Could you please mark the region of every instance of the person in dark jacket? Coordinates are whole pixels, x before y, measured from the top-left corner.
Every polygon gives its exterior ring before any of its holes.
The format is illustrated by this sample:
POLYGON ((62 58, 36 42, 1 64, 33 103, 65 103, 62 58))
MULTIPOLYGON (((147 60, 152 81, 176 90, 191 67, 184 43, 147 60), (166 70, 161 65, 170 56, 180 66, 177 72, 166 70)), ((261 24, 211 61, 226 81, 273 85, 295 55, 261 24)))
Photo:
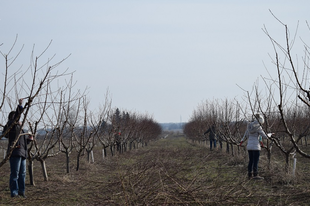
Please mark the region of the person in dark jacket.
POLYGON ((31 140, 25 135, 21 135, 22 129, 19 120, 23 110, 22 102, 24 101, 20 98, 19 104, 16 111, 9 112, 8 121, 4 128, 3 133, 8 132, 5 136, 8 140, 8 148, 7 153, 12 152, 11 156, 9 161, 11 170, 9 183, 10 185, 11 197, 16 197, 20 195, 21 196, 25 197, 25 187, 26 167, 27 149, 27 145, 31 140), (17 138, 18 140, 16 144, 13 149, 12 147, 13 143, 17 138))
POLYGON ((216 127, 214 123, 208 130, 204 132, 204 136, 205 135, 208 133, 209 133, 210 149, 211 151, 212 149, 213 144, 214 146, 214 150, 216 147, 217 136, 216 133, 216 127))

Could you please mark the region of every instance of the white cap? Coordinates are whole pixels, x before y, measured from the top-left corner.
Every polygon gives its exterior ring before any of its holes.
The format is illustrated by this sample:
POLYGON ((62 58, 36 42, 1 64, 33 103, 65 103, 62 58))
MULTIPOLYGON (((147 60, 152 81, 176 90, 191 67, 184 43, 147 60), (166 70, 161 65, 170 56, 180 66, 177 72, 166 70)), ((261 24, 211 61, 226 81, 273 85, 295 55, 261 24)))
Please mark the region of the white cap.
POLYGON ((257 114, 255 115, 260 124, 264 124, 264 118, 261 114, 257 114))

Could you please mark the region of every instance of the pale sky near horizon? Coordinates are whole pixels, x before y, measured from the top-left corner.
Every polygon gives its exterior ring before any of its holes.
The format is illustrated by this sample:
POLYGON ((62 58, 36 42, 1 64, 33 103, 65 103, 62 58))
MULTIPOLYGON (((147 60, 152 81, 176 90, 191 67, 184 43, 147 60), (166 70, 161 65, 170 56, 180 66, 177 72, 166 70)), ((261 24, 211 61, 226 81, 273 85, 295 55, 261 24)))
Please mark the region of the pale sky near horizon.
MULTIPOLYGON (((60 60, 70 54, 72 55, 58 67, 75 71, 74 78, 77 83, 76 88, 82 90, 89 86, 88 96, 91 101, 91 107, 96 108, 103 100, 108 88, 112 99, 112 107, 152 115, 155 121, 160 123, 188 121, 194 109, 204 100, 242 98, 245 92, 239 88, 250 89, 260 76, 268 76, 265 65, 271 74, 276 72, 268 54, 274 55, 272 44, 262 29, 265 26, 273 37, 282 43, 285 39, 285 28, 273 17, 269 10, 294 32, 299 20, 299 26, 296 42, 301 42, 299 37, 308 38, 310 33, 305 22, 310 20, 310 1, 303 0, 299 1, 279 0, 248 1, 242 0, 231 1, 175 0, 166 1, 160 0, 131 1, 117 0, 113 1, 99 0, 84 1, 78 0, 30 1, 15 0, 0 2, 0 44, 3 43, 0 50, 6 53, 18 35, 17 46, 25 45, 17 66, 21 64, 27 66, 34 43, 38 54, 53 40, 49 50, 51 56, 56 53, 56 59, 60 60)), ((302 48, 296 43, 296 54, 302 56, 302 48)), ((4 66, 3 57, 0 61, 0 67, 4 66)))

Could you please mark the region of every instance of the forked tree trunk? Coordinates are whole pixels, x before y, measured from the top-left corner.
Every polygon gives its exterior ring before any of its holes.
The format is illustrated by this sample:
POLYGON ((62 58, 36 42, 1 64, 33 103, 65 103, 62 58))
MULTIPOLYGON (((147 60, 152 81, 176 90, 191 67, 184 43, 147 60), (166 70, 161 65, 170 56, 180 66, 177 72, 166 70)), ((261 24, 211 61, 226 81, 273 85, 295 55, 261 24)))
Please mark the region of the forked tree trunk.
POLYGON ((41 159, 38 161, 40 161, 43 175, 44 179, 44 181, 48 181, 48 176, 46 167, 46 163, 45 160, 41 159))

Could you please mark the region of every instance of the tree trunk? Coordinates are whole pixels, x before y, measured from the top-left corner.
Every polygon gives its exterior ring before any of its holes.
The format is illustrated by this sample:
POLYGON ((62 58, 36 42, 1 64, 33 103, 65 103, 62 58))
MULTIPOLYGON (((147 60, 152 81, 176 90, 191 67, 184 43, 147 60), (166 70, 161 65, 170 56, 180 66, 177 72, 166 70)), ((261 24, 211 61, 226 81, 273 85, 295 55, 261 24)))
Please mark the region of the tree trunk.
POLYGON ((35 186, 33 172, 33 160, 29 160, 28 169, 30 181, 30 185, 31 185, 35 186))
POLYGON ((77 162, 76 171, 80 170, 79 169, 80 164, 80 160, 81 152, 78 152, 77 158, 77 162))
POLYGON ((108 147, 104 147, 103 149, 104 153, 103 152, 105 158, 106 156, 107 158, 107 152, 106 148, 108 147))
POLYGON ((6 156, 6 149, 3 149, 3 155, 4 153, 3 158, 4 160, 6 156))
POLYGON ((105 152, 105 148, 103 148, 102 151, 102 155, 103 161, 105 158, 105 154, 106 156, 105 152))
POLYGON ((226 142, 226 151, 229 155, 229 144, 230 143, 226 142))
POLYGON ((285 153, 285 158, 286 164, 285 165, 285 169, 288 174, 289 170, 289 153, 285 153))
POLYGON ((64 153, 66 154, 66 165, 67 173, 71 172, 70 171, 70 166, 69 161, 70 163, 69 153, 68 152, 64 153))
POLYGON ((114 156, 113 148, 112 144, 110 147, 111 155, 114 156))
POLYGON ((88 151, 87 149, 87 154, 88 162, 91 163, 91 162, 94 163, 94 161, 93 150, 88 151))
POLYGON ((230 144, 231 148, 232 156, 234 156, 234 151, 233 144, 230 144))
POLYGON ((44 181, 48 181, 48 176, 46 166, 45 160, 41 159, 40 161, 43 174, 44 178, 44 181))
POLYGON ((271 149, 269 148, 266 150, 268 151, 267 155, 268 161, 268 167, 270 170, 271 160, 271 149))
POLYGON ((117 143, 117 149, 120 155, 121 153, 122 155, 122 148, 121 143, 117 143))

